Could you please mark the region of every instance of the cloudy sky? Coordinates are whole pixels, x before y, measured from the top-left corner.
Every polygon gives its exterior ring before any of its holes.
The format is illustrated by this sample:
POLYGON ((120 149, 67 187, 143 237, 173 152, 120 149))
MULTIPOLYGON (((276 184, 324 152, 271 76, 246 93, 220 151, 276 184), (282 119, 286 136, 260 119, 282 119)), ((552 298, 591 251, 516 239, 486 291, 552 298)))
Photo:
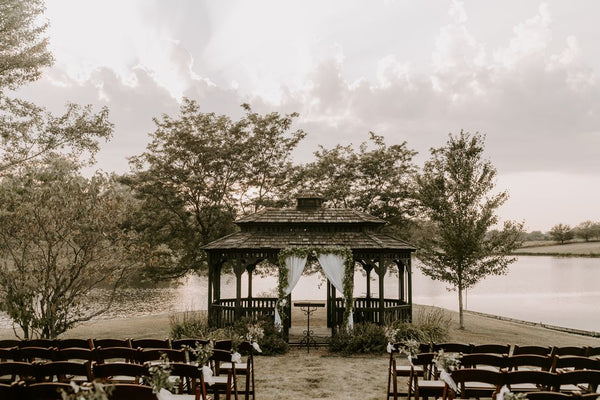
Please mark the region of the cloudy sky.
POLYGON ((296 153, 298 163, 308 161, 319 143, 329 148, 336 144, 358 144, 367 139, 369 130, 384 136, 388 144, 405 141, 418 152, 417 163, 427 160, 429 148, 444 146, 448 133, 463 130, 486 133, 487 156, 499 170, 498 189, 507 189, 512 197, 500 211, 501 219, 524 220, 527 230, 547 230, 558 222, 574 225, 586 220, 600 221, 600 27, 597 20, 600 4, 593 0, 572 2, 515 0, 343 1, 266 1, 48 0, 46 13, 55 65, 37 82, 21 90, 23 95, 59 113, 68 101, 109 107, 115 130, 113 141, 104 145, 98 159, 101 170, 127 172, 127 157, 142 153, 154 126, 152 119, 164 113, 176 116, 182 96, 198 100, 203 110, 240 117, 242 102, 249 102, 257 112, 300 112, 296 126, 309 134, 296 153))

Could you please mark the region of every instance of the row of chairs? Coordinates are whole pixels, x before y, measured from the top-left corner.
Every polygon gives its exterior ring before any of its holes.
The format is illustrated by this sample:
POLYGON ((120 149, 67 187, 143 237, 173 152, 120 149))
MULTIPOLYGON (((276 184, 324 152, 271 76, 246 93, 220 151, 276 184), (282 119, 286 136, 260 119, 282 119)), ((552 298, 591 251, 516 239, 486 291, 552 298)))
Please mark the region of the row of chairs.
POLYGON ((46 348, 56 348, 60 349, 67 348, 81 348, 94 349, 100 347, 115 347, 146 348, 167 348, 180 349, 185 345, 193 347, 196 340, 204 343, 208 342, 203 339, 144 339, 119 339, 115 338, 91 339, 72 338, 74 339, 25 339, 21 340, 15 339, 10 339, 0 340, 0 349, 5 348, 41 347, 46 348))
MULTIPOLYGON (((61 390, 71 394, 72 388, 70 384, 57 382, 42 382, 44 383, 24 384, 14 384, 12 385, 0 384, 0 399, 7 400, 63 400, 59 393, 61 390)), ((152 387, 146 385, 128 384, 112 384, 110 394, 109 400, 158 400, 156 394, 153 393, 152 387)), ((194 395, 192 398, 199 400, 200 395, 194 395)))
MULTIPOLYGON (((495 371, 486 369, 468 368, 462 368, 451 371, 450 380, 445 381, 441 395, 443 400, 452 399, 457 397, 464 398, 478 398, 485 397, 494 398, 504 386, 509 391, 515 393, 527 393, 544 392, 549 400, 557 394, 556 398, 574 395, 587 395, 594 399, 600 395, 596 392, 600 381, 600 371, 594 370, 579 370, 557 373, 537 370, 495 371)), ((422 393, 415 392, 415 398, 422 397, 422 393)))
MULTIPOLYGON (((443 350, 446 352, 453 352, 465 354, 474 353, 487 353, 513 355, 525 354, 569 356, 574 356, 591 357, 600 356, 600 347, 584 346, 555 346, 525 345, 525 346, 505 344, 483 344, 477 345, 451 342, 453 343, 420 343, 420 352, 436 352, 443 350)), ((400 346, 401 344, 395 344, 400 346)))
MULTIPOLYGON (((171 363, 186 364, 193 361, 187 351, 181 349, 167 348, 149 348, 113 347, 89 349, 76 347, 63 349, 38 347, 15 347, 10 349, 0 349, 0 357, 5 360, 0 364, 1 368, 5 364, 14 366, 26 363, 55 367, 61 365, 78 364, 82 372, 84 363, 92 364, 103 370, 104 363, 110 369, 112 364, 129 364, 134 366, 129 367, 123 366, 117 368, 128 368, 132 371, 139 371, 139 367, 158 360, 165 354, 171 363)), ((251 342, 241 342, 238 349, 241 353, 246 355, 246 359, 239 363, 231 364, 231 340, 214 341, 215 356, 224 352, 226 358, 218 361, 215 365, 217 373, 226 374, 233 370, 236 388, 238 376, 245 378, 243 384, 238 392, 244 395, 244 399, 255 398, 254 350, 251 342)), ((209 340, 190 339, 181 344, 194 347, 198 344, 206 344, 209 340)), ((92 379, 98 374, 88 374, 88 380, 92 379)), ((83 376, 86 374, 78 373, 77 375, 83 376)), ((76 375, 73 370, 71 375, 76 375)))
MULTIPOLYGON (((125 362, 117 362, 101 364, 90 362, 55 361, 43 363, 6 362, 0 364, 0 384, 18 391, 15 386, 26 387, 36 385, 40 383, 68 383, 73 382, 80 384, 87 382, 99 381, 110 385, 124 383, 138 385, 147 385, 151 363, 141 364, 125 362)), ((179 378, 178 392, 195 394, 196 398, 206 400, 209 394, 216 396, 223 393, 226 399, 230 399, 232 395, 238 400, 238 394, 245 394, 247 398, 250 393, 243 391, 238 391, 236 363, 231 363, 231 355, 229 351, 215 349, 209 363, 214 374, 213 379, 215 384, 209 385, 205 382, 201 369, 196 365, 183 362, 170 362, 171 370, 170 374, 174 378, 179 378)))
MULTIPOLYGON (((411 391, 410 385, 407 392, 398 393, 398 377, 408 377, 410 381, 419 377, 423 377, 429 380, 437 376, 433 363, 433 359, 436 353, 442 350, 446 352, 462 353, 461 366, 466 367, 495 369, 504 371, 531 368, 555 372, 567 369, 600 369, 600 361, 594 357, 589 357, 581 355, 557 355, 561 354, 590 354, 589 348, 570 347, 516 346, 497 344, 472 345, 457 343, 421 344, 420 349, 423 353, 413 360, 410 365, 399 365, 396 360, 396 356, 402 347, 402 343, 395 343, 390 352, 388 371, 387 388, 388 398, 397 399, 399 395, 410 397, 411 391)), ((443 384, 434 380, 424 386, 434 386, 423 390, 429 390, 439 394, 443 384)))

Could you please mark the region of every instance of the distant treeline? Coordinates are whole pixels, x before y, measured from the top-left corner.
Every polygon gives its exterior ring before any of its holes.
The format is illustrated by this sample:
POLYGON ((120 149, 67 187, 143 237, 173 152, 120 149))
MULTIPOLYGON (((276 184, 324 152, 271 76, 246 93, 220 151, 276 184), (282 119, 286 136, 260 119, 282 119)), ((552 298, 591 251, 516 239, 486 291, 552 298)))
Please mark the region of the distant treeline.
POLYGON ((587 220, 573 227, 567 224, 560 223, 553 226, 550 231, 546 232, 539 231, 523 232, 523 242, 534 241, 554 241, 562 243, 575 239, 580 239, 585 241, 600 240, 600 222, 595 222, 587 220))

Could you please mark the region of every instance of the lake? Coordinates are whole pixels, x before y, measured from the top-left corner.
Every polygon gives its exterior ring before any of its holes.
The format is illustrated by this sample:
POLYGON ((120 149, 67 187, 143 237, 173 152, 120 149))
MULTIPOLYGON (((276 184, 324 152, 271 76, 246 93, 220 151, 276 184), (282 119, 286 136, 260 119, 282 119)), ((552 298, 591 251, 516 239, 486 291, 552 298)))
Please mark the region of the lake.
MULTIPOLYGON (((496 315, 566 327, 600 332, 600 258, 573 258, 538 256, 521 256, 509 268, 508 275, 488 277, 466 293, 465 305, 467 309, 496 315)), ((192 310, 207 309, 206 295, 207 281, 206 277, 191 276, 182 280, 181 286, 147 289, 134 288, 121 290, 112 310, 98 318, 104 319, 192 310)), ((446 291, 446 285, 424 276, 418 267, 414 267, 413 282, 413 302, 417 304, 434 305, 454 310, 458 309, 457 293, 446 291)), ((302 276, 292 295, 293 299, 325 300, 326 296, 326 287, 319 275, 302 276)), ((276 277, 253 278, 254 296, 262 294, 275 296, 277 284, 276 277)), ((235 297, 235 280, 232 275, 222 278, 222 298, 235 297)), ((397 291, 397 277, 388 275, 384 290, 392 297, 397 291)), ((357 272, 355 278, 355 295, 360 296, 365 294, 365 278, 357 272)), ((10 327, 10 319, 0 314, 0 326, 10 327)), ((371 293, 377 297, 377 286, 374 275, 371 293)))

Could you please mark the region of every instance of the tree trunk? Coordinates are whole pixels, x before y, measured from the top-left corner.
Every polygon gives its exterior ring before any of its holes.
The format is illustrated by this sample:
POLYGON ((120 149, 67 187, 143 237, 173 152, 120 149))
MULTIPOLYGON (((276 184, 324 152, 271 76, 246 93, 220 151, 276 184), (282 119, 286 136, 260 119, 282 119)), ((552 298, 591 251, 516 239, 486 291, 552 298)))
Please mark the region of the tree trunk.
POLYGON ((458 289, 459 307, 459 328, 460 330, 464 330, 463 308, 463 290, 460 286, 458 289))

